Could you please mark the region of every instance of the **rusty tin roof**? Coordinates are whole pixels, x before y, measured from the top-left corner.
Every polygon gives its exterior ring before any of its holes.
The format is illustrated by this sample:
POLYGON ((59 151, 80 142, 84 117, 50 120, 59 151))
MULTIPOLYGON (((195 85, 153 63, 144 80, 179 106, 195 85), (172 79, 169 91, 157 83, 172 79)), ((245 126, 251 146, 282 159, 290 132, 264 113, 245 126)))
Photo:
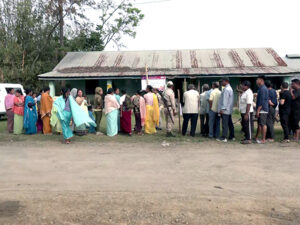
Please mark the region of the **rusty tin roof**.
POLYGON ((246 48, 242 49, 213 49, 191 50, 132 51, 74 52, 69 52, 51 72, 39 75, 40 79, 50 80, 61 79, 89 79, 114 78, 139 77, 145 75, 145 68, 147 64, 149 75, 161 75, 177 77, 222 76, 222 75, 235 76, 257 75, 261 74, 276 75, 290 74, 300 72, 292 68, 288 67, 282 58, 271 48, 246 48))

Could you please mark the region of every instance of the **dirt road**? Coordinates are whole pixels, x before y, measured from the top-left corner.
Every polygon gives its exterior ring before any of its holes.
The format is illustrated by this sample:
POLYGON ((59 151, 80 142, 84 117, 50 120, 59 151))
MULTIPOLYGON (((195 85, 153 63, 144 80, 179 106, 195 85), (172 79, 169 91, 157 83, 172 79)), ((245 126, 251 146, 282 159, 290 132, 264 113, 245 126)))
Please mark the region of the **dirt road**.
POLYGON ((225 146, 214 142, 196 143, 170 143, 170 147, 162 147, 161 143, 148 144, 112 143, 101 144, 97 143, 78 143, 68 146, 50 142, 13 142, 0 145, 0 224, 32 225, 53 224, 59 225, 80 224, 94 225, 105 224, 149 224, 153 225, 164 224, 265 224, 287 225, 300 224, 300 144, 283 145, 277 144, 263 146, 259 145, 244 146, 229 143, 225 146))

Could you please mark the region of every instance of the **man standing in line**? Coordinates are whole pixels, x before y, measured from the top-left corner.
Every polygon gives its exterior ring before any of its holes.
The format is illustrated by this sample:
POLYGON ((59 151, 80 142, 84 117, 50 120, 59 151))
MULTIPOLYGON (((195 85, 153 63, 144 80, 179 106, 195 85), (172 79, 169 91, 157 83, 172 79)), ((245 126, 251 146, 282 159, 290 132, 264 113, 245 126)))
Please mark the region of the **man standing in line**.
POLYGON ((53 100, 51 96, 50 95, 50 88, 48 87, 47 86, 44 90, 44 92, 41 97, 41 106, 40 110, 41 118, 43 122, 43 134, 48 135, 52 134, 52 131, 50 123, 51 112, 53 103, 53 100))
POLYGON ((14 94, 14 90, 15 89, 11 88, 7 90, 7 95, 5 97, 5 106, 7 118, 7 129, 9 133, 13 133, 14 123, 14 111, 13 113, 14 101, 15 96, 14 94))
POLYGON ((155 87, 154 92, 157 96, 159 105, 160 116, 159 121, 159 125, 155 128, 158 130, 162 130, 162 117, 164 116, 162 116, 164 112, 164 105, 162 97, 160 94, 158 89, 156 88, 155 87))
POLYGON ((202 92, 200 95, 200 126, 201 134, 203 137, 207 137, 209 133, 209 102, 208 102, 206 97, 207 95, 207 91, 209 91, 209 86, 208 84, 204 84, 202 87, 202 92))
POLYGON ((291 116, 292 124, 291 122, 292 128, 291 126, 293 133, 294 131, 294 139, 295 141, 299 141, 300 135, 300 129, 299 125, 300 117, 300 80, 298 79, 294 79, 293 81, 292 79, 291 88, 292 103, 291 112, 291 116))
POLYGON ((190 119, 191 121, 191 127, 190 136, 194 137, 197 125, 198 116, 199 110, 199 102, 200 96, 198 92, 198 91, 195 90, 195 86, 193 84, 189 84, 188 87, 188 91, 185 92, 183 98, 184 105, 183 112, 183 120, 182 135, 185 136, 186 134, 189 121, 190 119))
POLYGON ((274 142, 274 129, 275 115, 275 111, 278 103, 277 102, 277 94, 275 90, 273 88, 272 84, 270 80, 266 80, 265 84, 268 89, 269 99, 269 110, 267 118, 267 130, 266 137, 267 141, 272 142, 274 142))
POLYGON ((230 84, 229 78, 222 78, 222 85, 224 88, 221 94, 221 95, 218 106, 218 110, 221 115, 222 121, 222 137, 217 139, 218 141, 227 142, 228 128, 229 130, 229 140, 235 140, 234 132, 234 128, 232 120, 233 107, 234 101, 234 95, 233 90, 230 84))
POLYGON ((221 91, 219 89, 219 82, 213 82, 212 85, 213 90, 210 95, 209 102, 209 138, 218 138, 220 133, 220 117, 218 114, 218 108, 219 100, 221 95, 221 91))
POLYGON ((97 124, 96 131, 96 135, 101 135, 102 133, 100 131, 100 127, 102 116, 104 106, 103 95, 103 89, 100 87, 96 87, 95 91, 94 102, 94 112, 96 119, 95 117, 96 126, 97 124))
POLYGON ((175 95, 173 89, 174 85, 172 81, 170 81, 167 83, 167 87, 165 91, 164 90, 163 98, 165 98, 161 100, 166 103, 164 105, 165 109, 166 128, 167 130, 167 137, 175 137, 175 136, 172 132, 172 131, 174 124, 174 117, 176 114, 176 110, 175 95))
POLYGON ((252 136, 253 116, 253 93, 250 87, 251 87, 251 83, 247 80, 242 82, 242 88, 243 92, 240 98, 239 107, 241 115, 242 123, 241 121, 242 127, 242 131, 243 131, 245 135, 245 139, 241 141, 241 144, 251 144, 252 142, 252 136))
POLYGON ((281 125, 283 129, 284 134, 284 138, 282 141, 282 143, 288 143, 290 142, 289 138, 290 130, 289 123, 289 119, 291 111, 291 107, 292 97, 290 92, 288 89, 288 84, 287 82, 283 82, 281 86, 281 89, 279 101, 280 103, 279 108, 279 112, 281 125))
POLYGON ((256 116, 258 120, 258 126, 256 136, 256 142, 260 144, 265 144, 266 142, 267 122, 267 118, 269 110, 269 96, 267 87, 265 85, 265 77, 263 76, 259 76, 256 81, 256 83, 259 88, 257 96, 256 105, 256 116), (258 139, 259 135, 260 133, 261 135, 261 140, 258 139))

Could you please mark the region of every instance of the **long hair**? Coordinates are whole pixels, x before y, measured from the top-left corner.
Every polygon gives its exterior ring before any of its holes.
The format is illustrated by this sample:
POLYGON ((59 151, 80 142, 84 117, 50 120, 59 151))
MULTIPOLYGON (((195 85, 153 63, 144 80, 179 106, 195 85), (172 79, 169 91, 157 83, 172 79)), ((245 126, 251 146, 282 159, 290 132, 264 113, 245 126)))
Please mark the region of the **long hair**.
POLYGON ((70 91, 70 89, 68 88, 62 88, 61 91, 63 98, 66 99, 66 93, 70 91))

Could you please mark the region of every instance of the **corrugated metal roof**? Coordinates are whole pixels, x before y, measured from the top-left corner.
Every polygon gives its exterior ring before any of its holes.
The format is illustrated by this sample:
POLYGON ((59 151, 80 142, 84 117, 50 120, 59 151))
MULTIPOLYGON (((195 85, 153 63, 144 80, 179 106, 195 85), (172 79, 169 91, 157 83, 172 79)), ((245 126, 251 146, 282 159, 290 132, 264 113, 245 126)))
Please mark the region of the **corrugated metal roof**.
POLYGON ((148 65, 149 75, 156 75, 177 76, 184 75, 197 76, 202 75, 257 74, 284 74, 295 73, 296 71, 288 67, 281 57, 271 48, 246 48, 244 49, 218 49, 196 50, 179 50, 145 51, 129 51, 97 52, 69 52, 55 68, 53 71, 45 74, 39 75, 40 79, 61 78, 98 77, 112 77, 141 76, 145 75, 145 66, 148 65))

